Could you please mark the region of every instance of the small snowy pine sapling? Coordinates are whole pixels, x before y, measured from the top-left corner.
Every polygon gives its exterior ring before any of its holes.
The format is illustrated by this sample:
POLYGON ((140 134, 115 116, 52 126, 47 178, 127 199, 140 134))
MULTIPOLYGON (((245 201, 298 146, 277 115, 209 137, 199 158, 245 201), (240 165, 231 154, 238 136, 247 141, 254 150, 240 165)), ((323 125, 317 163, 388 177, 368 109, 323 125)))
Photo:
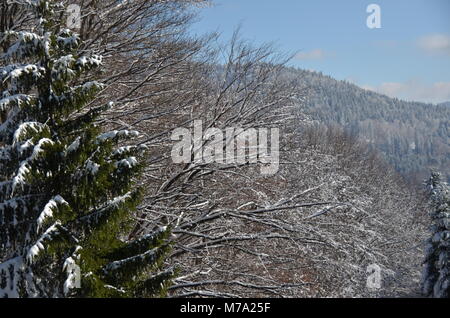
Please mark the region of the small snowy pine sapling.
POLYGON ((426 243, 424 267, 422 277, 422 292, 426 297, 442 298, 446 298, 450 297, 450 268, 449 264, 450 250, 450 189, 448 184, 442 181, 439 173, 433 172, 427 183, 427 191, 430 197, 430 203, 431 211, 430 215, 432 219, 431 232, 431 236, 426 243))

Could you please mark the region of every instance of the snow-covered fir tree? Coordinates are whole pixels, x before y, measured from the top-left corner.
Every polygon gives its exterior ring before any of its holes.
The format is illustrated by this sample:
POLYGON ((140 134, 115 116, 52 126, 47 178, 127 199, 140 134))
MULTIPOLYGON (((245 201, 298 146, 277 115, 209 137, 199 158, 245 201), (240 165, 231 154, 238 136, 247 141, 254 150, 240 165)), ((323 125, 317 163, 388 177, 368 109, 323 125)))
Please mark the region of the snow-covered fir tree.
POLYGON ((139 132, 122 130, 103 133, 95 124, 99 116, 112 104, 93 106, 88 104, 104 85, 90 79, 101 69, 102 57, 79 49, 80 39, 75 33, 61 25, 60 19, 65 8, 56 1, 31 0, 19 2, 35 23, 26 30, 7 30, 1 34, 0 98, 0 297, 134 297, 163 295, 174 273, 173 269, 162 270, 162 260, 171 246, 167 241, 169 229, 159 228, 138 240, 125 241, 127 231, 132 224, 133 211, 140 200, 140 192, 133 181, 142 169, 141 159, 146 147, 126 145, 126 140, 137 136, 139 132))
POLYGON ((427 241, 425 255, 424 268, 422 278, 422 291, 425 296, 439 298, 446 298, 450 297, 450 268, 449 264, 450 248, 450 192, 449 185, 443 181, 439 173, 433 173, 427 183, 427 190, 430 196, 431 216, 433 222, 431 228, 432 235, 427 241))

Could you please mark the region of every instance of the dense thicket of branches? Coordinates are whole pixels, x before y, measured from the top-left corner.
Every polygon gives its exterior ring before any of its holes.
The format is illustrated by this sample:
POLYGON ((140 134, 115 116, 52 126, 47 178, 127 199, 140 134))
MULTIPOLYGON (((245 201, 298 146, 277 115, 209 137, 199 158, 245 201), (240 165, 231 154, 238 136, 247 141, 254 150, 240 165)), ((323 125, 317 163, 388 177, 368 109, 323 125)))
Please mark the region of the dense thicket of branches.
MULTIPOLYGON (((92 104, 112 101, 117 106, 97 123, 107 129, 137 129, 144 134, 134 142, 148 144, 147 166, 140 184, 146 190, 134 228, 129 234, 129 240, 138 238, 159 226, 172 225, 174 248, 167 263, 180 265, 181 271, 170 291, 171 296, 373 296, 408 292, 418 275, 416 248, 423 230, 415 212, 417 202, 394 173, 360 142, 337 129, 328 129, 323 126, 313 127, 303 110, 307 91, 300 76, 291 76, 283 65, 288 59, 275 53, 270 45, 256 47, 240 39, 237 32, 227 45, 220 45, 215 34, 195 39, 186 31, 194 17, 192 8, 206 1, 182 0, 159 1, 132 0, 122 3, 112 0, 99 1, 78 1, 82 9, 81 35, 86 48, 104 56, 105 67, 100 79, 106 86, 92 104), (259 164, 238 165, 195 162, 175 165, 169 156, 172 148, 171 133, 175 127, 191 128, 194 120, 203 120, 203 127, 279 128, 281 144, 281 169, 275 176, 260 175, 259 164), (385 279, 382 289, 374 292, 366 288, 366 267, 371 264, 380 265, 385 279)), ((3 6, 2 15, 15 17, 2 25, 28 23, 20 18, 20 12, 14 12, 14 5, 3 6)))

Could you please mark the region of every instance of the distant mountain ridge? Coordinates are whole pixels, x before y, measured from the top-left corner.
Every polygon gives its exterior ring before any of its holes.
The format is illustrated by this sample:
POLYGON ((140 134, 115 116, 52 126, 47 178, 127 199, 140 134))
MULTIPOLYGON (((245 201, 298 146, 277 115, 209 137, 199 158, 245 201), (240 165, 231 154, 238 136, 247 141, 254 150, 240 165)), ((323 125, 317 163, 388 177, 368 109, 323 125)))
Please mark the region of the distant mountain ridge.
POLYGON ((450 106, 450 102, 443 103, 438 105, 404 101, 361 88, 346 81, 339 81, 321 73, 291 68, 287 68, 287 75, 297 77, 309 92, 305 112, 314 119, 327 124, 339 124, 351 132, 356 133, 364 140, 383 153, 388 162, 392 164, 396 169, 408 178, 417 182, 425 177, 431 169, 440 170, 450 182, 450 106))

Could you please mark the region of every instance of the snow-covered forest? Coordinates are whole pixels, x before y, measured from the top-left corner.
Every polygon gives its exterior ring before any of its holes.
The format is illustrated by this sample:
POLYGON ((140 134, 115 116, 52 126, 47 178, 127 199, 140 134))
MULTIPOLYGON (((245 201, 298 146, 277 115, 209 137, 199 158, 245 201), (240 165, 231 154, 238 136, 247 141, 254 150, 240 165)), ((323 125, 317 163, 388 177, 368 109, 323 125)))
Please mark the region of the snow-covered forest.
MULTIPOLYGON (((447 182, 448 108, 436 109, 444 123, 431 132, 443 144, 437 166, 444 176, 434 171, 426 184, 412 185, 380 151, 354 130, 350 132, 340 119, 347 112, 358 117, 364 110, 355 97, 349 111, 330 109, 325 104, 312 111, 311 100, 320 100, 320 90, 311 90, 312 80, 300 70, 285 67, 290 58, 269 45, 257 46, 242 39, 237 31, 225 46, 214 33, 195 37, 188 31, 198 7, 210 4, 203 0, 142 0, 114 1, 0 0, 0 297, 449 297, 450 192, 447 182), (275 175, 260 174, 260 168, 268 162, 222 163, 191 160, 187 163, 175 163, 171 156, 174 143, 171 132, 180 127, 192 129, 195 120, 209 128, 280 129, 279 170, 275 175), (372 268, 380 277, 376 284, 369 284, 372 268)), ((414 116, 420 128, 439 116, 414 116)), ((431 147, 422 136, 415 136, 417 147, 431 147)), ((195 147, 190 147, 188 158, 196 158, 195 147)), ((382 104, 382 114, 389 113, 389 103, 382 104)), ((420 114, 424 113, 422 105, 411 104, 420 114)), ((435 150, 427 150, 427 163, 435 150)), ((329 92, 323 89, 324 97, 331 99, 329 92)), ((414 160, 415 169, 422 163, 414 160)))
POLYGON ((292 76, 301 77, 304 86, 309 88, 310 92, 305 111, 320 122, 343 126, 350 134, 356 134, 369 145, 383 154, 388 162, 408 180, 414 185, 419 185, 423 179, 428 177, 430 169, 441 171, 445 180, 450 182, 450 120, 450 107, 444 103, 438 105, 415 102, 410 102, 388 97, 359 87, 346 81, 339 81, 319 73, 302 70, 291 69, 287 70, 292 76))

